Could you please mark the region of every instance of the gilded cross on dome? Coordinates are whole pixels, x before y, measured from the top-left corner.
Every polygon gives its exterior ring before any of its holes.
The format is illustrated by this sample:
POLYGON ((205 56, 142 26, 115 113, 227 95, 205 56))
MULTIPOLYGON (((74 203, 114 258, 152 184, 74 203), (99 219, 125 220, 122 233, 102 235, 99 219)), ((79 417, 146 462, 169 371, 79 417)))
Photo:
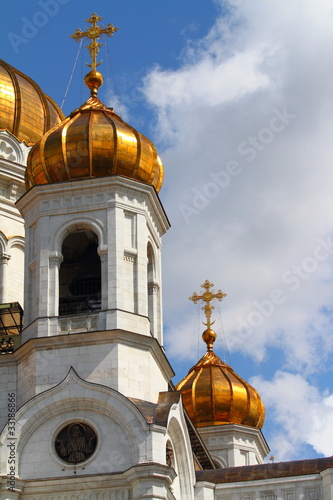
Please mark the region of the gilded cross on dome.
POLYGON ((212 299, 217 299, 220 301, 228 295, 219 290, 216 294, 211 288, 215 285, 207 280, 201 286, 205 291, 200 296, 194 291, 193 295, 188 299, 196 303, 200 300, 207 303, 201 308, 204 310, 207 320, 207 323, 203 323, 209 329, 215 322, 214 320, 211 324, 210 318, 211 320, 211 314, 214 307, 211 303, 212 299))
POLYGON ((93 13, 90 18, 85 21, 93 26, 87 28, 87 31, 83 31, 79 28, 70 37, 78 41, 85 37, 86 37, 92 40, 90 44, 86 46, 88 48, 91 58, 91 64, 86 64, 93 69, 91 71, 95 71, 97 66, 102 62, 97 63, 96 60, 99 48, 103 45, 96 40, 103 34, 105 34, 110 37, 119 29, 113 25, 109 23, 105 29, 103 29, 96 24, 103 19, 95 13, 93 13))

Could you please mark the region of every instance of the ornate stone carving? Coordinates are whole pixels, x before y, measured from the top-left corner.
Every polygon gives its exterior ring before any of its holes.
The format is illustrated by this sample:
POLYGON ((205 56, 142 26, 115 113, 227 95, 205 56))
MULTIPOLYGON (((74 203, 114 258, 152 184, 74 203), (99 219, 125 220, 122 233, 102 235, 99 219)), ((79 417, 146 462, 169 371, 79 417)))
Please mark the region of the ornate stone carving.
POLYGON ((148 294, 151 295, 158 295, 159 293, 160 288, 158 284, 153 282, 149 282, 151 283, 148 283, 148 294))
POLYGON ((11 256, 7 254, 1 254, 0 257, 0 265, 7 264, 8 264, 9 260, 10 260, 11 256))
POLYGON ((59 319, 59 327, 60 333, 74 333, 81 332, 94 331, 98 329, 98 315, 82 315, 82 316, 59 319))
POLYGON ((133 263, 135 262, 135 256, 127 254, 124 254, 124 260, 128 262, 133 263))
POLYGON ((0 140, 0 158, 3 158, 7 160, 14 161, 16 162, 17 160, 17 156, 13 148, 13 147, 3 140, 0 140))
POLYGON ((56 268, 56 266, 59 270, 61 264, 63 260, 63 257, 61 256, 51 256, 49 259, 49 264, 50 268, 56 268))
POLYGON ((168 467, 174 467, 174 453, 172 445, 170 441, 171 440, 168 440, 166 446, 166 463, 168 467))

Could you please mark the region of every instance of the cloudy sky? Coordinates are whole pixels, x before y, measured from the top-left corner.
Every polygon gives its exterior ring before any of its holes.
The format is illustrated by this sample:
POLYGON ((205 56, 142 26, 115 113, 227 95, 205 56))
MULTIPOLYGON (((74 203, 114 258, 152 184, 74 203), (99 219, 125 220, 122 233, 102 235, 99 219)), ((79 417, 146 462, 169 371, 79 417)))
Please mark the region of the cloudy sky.
MULTIPOLYGON (((158 0, 95 0, 93 7, 106 23, 111 22, 119 27, 104 53, 101 69, 107 78, 100 97, 156 143, 165 167, 166 175, 161 198, 173 227, 164 238, 163 257, 164 279, 163 283, 165 344, 179 380, 206 350, 201 338, 203 317, 200 305, 196 306, 187 299, 207 278, 229 295, 215 304, 214 317, 218 338, 215 351, 260 392, 267 409, 266 421, 263 431, 276 461, 333 455, 333 337, 332 333, 333 263, 333 170, 332 165, 333 119, 333 0, 158 0)), ((1 32, 1 57, 36 80, 45 91, 61 105, 77 56, 78 44, 68 38, 91 14, 90 2, 79 0, 45 0, 26 2, 19 0, 2 5, 1 32)), ((67 114, 89 96, 81 84, 87 54, 81 54, 63 108, 67 114)))

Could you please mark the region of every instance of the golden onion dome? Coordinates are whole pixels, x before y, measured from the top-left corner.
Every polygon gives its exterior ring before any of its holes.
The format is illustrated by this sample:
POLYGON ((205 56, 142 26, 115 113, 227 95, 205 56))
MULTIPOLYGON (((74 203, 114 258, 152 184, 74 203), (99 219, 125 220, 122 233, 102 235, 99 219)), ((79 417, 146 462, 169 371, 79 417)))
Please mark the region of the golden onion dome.
POLYGON ((37 142, 50 128, 59 123, 65 118, 62 112, 55 102, 43 92, 40 88, 33 80, 2 60, 0 60, 0 129, 8 130, 12 134, 21 141, 25 141, 29 145, 37 142))
POLYGON ((196 365, 192 367, 188 374, 175 388, 181 392, 184 406, 195 427, 204 427, 231 424, 237 424, 261 429, 264 423, 265 411, 262 401, 257 391, 237 374, 213 352, 213 344, 216 339, 216 334, 212 327, 211 316, 214 306, 210 303, 215 299, 221 300, 227 295, 220 290, 216 294, 210 289, 215 285, 207 280, 201 286, 205 291, 199 296, 196 292, 188 299, 196 303, 200 301, 206 302, 203 308, 208 322, 204 323, 207 327, 203 333, 202 337, 207 346, 207 352, 196 365))
POLYGON ((27 174, 27 188, 37 184, 43 184, 61 182, 72 180, 120 175, 152 185, 159 192, 163 181, 163 166, 153 143, 147 138, 120 118, 112 109, 107 107, 96 97, 92 96, 89 100, 62 122, 53 128, 44 135, 41 141, 34 145, 28 157, 27 174))
POLYGON ((258 392, 238 375, 210 349, 206 353, 196 365, 192 367, 188 374, 175 388, 181 392, 184 406, 195 427, 204 427, 229 424, 238 424, 261 429, 263 425, 265 416, 265 409, 258 392))
POLYGON ((97 97, 98 89, 103 83, 102 74, 95 69, 99 64, 96 59, 101 44, 97 41, 101 34, 113 35, 118 29, 110 23, 104 30, 96 24, 103 18, 94 13, 86 21, 93 26, 85 31, 77 29, 71 37, 78 41, 85 37, 89 38, 92 42, 87 46, 91 57, 91 69, 84 79, 85 84, 90 90, 90 99, 79 108, 72 112, 70 116, 47 132, 43 137, 31 150, 29 154, 26 172, 26 181, 27 189, 35 185, 120 175, 154 186, 158 193, 162 185, 164 173, 162 164, 154 145, 150 140, 124 121, 110 108, 105 106, 97 97))

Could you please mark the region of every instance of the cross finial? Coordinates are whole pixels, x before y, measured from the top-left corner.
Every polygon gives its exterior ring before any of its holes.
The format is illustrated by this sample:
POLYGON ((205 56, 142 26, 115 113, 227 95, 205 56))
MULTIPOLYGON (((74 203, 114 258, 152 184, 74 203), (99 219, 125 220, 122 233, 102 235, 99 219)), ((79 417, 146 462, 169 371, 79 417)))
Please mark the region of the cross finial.
POLYGON ((189 299, 196 304, 200 300, 206 303, 202 308, 204 311, 206 316, 207 322, 202 324, 207 325, 207 329, 210 329, 215 322, 214 320, 211 324, 211 314, 214 307, 211 303, 212 299, 217 299, 220 301, 228 295, 219 290, 215 293, 209 289, 215 285, 207 280, 201 286, 205 291, 199 296, 195 291, 189 299))
POLYGON ((90 18, 85 21, 92 25, 83 32, 79 27, 74 34, 69 36, 75 40, 78 41, 85 37, 89 38, 91 41, 86 47, 88 48, 91 58, 91 64, 86 63, 92 70, 86 75, 85 80, 86 85, 92 90, 92 95, 97 95, 97 89, 102 85, 103 81, 102 75, 95 69, 102 63, 97 61, 97 56, 102 45, 98 40, 103 33, 110 37, 118 30, 118 28, 109 23, 105 29, 103 29, 96 24, 103 19, 95 13, 93 13, 90 18))

